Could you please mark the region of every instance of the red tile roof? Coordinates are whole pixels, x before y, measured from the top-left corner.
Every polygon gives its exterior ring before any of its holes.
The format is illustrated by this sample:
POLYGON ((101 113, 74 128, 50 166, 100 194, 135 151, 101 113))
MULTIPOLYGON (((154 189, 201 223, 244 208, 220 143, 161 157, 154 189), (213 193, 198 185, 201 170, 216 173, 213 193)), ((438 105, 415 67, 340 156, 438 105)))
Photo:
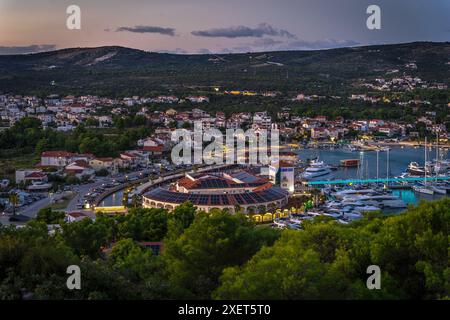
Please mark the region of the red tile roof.
POLYGON ((159 145, 157 146, 144 146, 143 149, 144 151, 155 152, 163 152, 164 148, 164 146, 163 145, 159 145))
POLYGON ((114 158, 110 157, 105 157, 107 158, 95 158, 94 160, 100 161, 103 162, 110 162, 114 161, 114 158))
POLYGON ((33 172, 31 173, 27 175, 26 174, 26 178, 42 178, 46 176, 44 173, 40 172, 33 172))

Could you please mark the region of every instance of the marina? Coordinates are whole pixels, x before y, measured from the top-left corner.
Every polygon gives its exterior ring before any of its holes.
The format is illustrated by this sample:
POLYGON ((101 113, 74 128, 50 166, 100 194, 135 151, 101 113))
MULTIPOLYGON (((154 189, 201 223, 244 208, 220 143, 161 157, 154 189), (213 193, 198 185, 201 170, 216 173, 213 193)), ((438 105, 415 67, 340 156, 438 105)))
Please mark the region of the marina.
MULTIPOLYGON (((417 192, 423 185, 424 176, 416 175, 410 175, 407 169, 411 163, 415 162, 419 165, 425 163, 425 157, 424 148, 404 147, 392 147, 388 150, 377 152, 370 151, 362 152, 350 151, 346 148, 328 149, 297 149, 299 172, 297 180, 308 182, 309 186, 321 190, 327 197, 327 202, 321 213, 328 215, 335 216, 339 210, 345 213, 341 222, 347 222, 361 217, 363 212, 379 210, 386 212, 399 212, 405 209, 407 205, 416 205, 422 200, 428 201, 438 199, 450 193, 450 186, 447 181, 450 177, 443 174, 443 170, 439 167, 440 172, 438 176, 430 177, 428 182, 432 182, 432 193, 417 192), (354 183, 362 179, 366 182, 362 186, 354 183), (321 181, 327 181, 327 186, 321 185, 321 181), (352 190, 356 190, 358 197, 352 194, 352 190), (336 201, 343 201, 341 206, 337 205, 336 201), (338 196, 346 193, 345 198, 338 196), (385 189, 387 183, 390 190, 385 189)), ((124 191, 120 190, 105 198, 100 205, 105 206, 123 205, 124 191)), ((442 159, 447 159, 449 151, 440 149, 439 154, 442 159)), ((436 154, 436 148, 427 147, 427 154, 436 154)), ((431 167, 431 161, 427 167, 431 167)), ((441 166, 446 162, 442 161, 441 166)))
POLYGON ((448 150, 437 149, 426 145, 422 148, 406 147, 393 147, 382 150, 357 151, 348 147, 328 149, 305 149, 297 150, 300 172, 297 177, 299 183, 320 191, 324 198, 322 202, 313 206, 305 207, 300 210, 291 210, 287 217, 275 219, 273 227, 280 228, 299 229, 303 220, 309 220, 318 215, 334 218, 340 223, 346 224, 352 221, 360 219, 367 213, 378 212, 385 214, 394 214, 402 212, 410 205, 416 206, 420 201, 432 201, 450 195, 450 173, 448 163, 448 150), (429 156, 435 154, 435 159, 429 156), (357 160, 355 155, 360 156, 357 160))

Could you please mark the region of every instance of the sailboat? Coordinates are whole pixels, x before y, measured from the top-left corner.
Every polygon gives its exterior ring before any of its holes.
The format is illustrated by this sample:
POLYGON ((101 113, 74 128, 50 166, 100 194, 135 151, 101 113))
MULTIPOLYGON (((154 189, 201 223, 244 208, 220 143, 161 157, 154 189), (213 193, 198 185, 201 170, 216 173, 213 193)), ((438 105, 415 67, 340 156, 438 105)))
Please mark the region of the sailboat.
MULTIPOLYGON (((434 190, 427 186, 427 170, 424 170, 424 182, 423 186, 421 185, 419 185, 413 186, 413 190, 419 193, 425 194, 432 195, 434 194, 434 190)), ((426 168, 427 160, 427 138, 425 138, 425 149, 424 147, 425 153, 425 159, 424 163, 426 168)))
POLYGON ((438 174, 440 170, 438 169, 439 161, 439 133, 437 133, 436 136, 436 160, 434 169, 436 181, 435 180, 435 184, 431 185, 431 190, 432 190, 436 193, 445 195, 447 192, 446 186, 445 188, 444 185, 438 183, 438 174))

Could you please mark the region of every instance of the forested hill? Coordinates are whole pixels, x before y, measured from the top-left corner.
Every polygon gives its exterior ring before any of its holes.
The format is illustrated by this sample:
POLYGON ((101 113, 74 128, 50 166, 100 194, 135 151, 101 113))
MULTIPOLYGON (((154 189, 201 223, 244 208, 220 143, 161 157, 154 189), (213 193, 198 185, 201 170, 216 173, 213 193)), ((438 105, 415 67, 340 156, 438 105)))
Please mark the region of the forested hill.
POLYGON ((423 80, 450 83, 450 43, 417 42, 413 43, 311 51, 291 51, 258 53, 203 55, 180 55, 148 52, 116 46, 93 48, 75 48, 35 54, 0 56, 0 92, 11 92, 21 94, 44 94, 57 93, 61 94, 138 95, 148 95, 158 92, 196 90, 213 86, 220 86, 226 89, 295 91, 300 90, 313 90, 323 93, 330 93, 348 88, 358 79, 373 79, 379 77, 387 78, 402 75, 418 76, 423 80), (417 65, 417 69, 409 67, 413 63, 417 65))

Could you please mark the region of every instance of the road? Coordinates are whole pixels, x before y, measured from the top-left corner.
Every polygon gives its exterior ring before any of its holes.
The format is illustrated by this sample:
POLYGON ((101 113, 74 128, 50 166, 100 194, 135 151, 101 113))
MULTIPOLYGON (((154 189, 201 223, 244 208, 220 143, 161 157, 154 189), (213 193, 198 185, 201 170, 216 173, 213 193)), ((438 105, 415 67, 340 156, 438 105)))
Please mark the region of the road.
POLYGON ((20 209, 16 210, 17 214, 25 215, 26 216, 32 218, 36 218, 38 211, 46 207, 51 204, 51 199, 50 197, 46 197, 31 204, 23 208, 18 208, 20 209))
MULTIPOLYGON (((96 182, 89 184, 79 186, 76 190, 77 192, 76 196, 71 200, 67 207, 65 211, 68 212, 81 210, 77 208, 77 204, 82 202, 85 194, 87 194, 91 189, 99 187, 104 183, 110 183, 113 178, 107 177, 103 178, 99 178, 96 182)), ((146 171, 144 170, 140 171, 139 171, 126 174, 125 175, 128 179, 136 177, 139 177, 146 171)))
POLYGON ((70 212, 80 210, 77 208, 77 204, 82 202, 84 195, 88 193, 90 189, 96 188, 100 186, 108 180, 107 178, 102 178, 93 183, 82 185, 73 190, 76 191, 76 194, 69 203, 65 211, 70 212))
MULTIPOLYGON (((94 188, 100 187, 103 183, 110 182, 114 178, 108 177, 97 178, 93 183, 78 186, 73 189, 76 193, 76 194, 69 203, 67 207, 64 211, 69 212, 79 210, 76 205, 83 200, 84 195, 94 188)), ((50 205, 53 199, 57 199, 63 195, 61 194, 54 194, 52 197, 48 196, 27 206, 16 210, 16 214, 21 214, 33 219, 36 218, 38 211, 50 205)), ((126 174, 127 179, 136 177, 140 177, 145 171, 144 170, 126 174)), ((9 216, 2 216, 0 219, 0 223, 6 224, 7 219, 8 220, 9 216)))

